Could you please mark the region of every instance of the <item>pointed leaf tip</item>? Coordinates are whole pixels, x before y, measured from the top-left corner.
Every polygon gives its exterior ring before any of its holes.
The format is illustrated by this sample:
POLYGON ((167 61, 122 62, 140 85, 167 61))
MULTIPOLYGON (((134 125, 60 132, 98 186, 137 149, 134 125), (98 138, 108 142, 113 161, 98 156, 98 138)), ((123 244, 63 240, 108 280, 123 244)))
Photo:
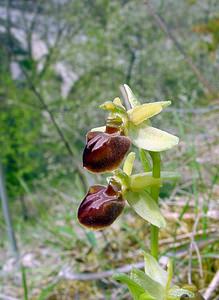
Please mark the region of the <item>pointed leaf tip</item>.
POLYGON ((155 281, 158 282, 165 288, 167 283, 168 278, 168 274, 167 273, 159 264, 155 259, 154 257, 153 257, 149 254, 145 252, 143 252, 144 256, 145 266, 145 273, 151 278, 155 281))
POLYGON ((146 292, 152 297, 157 300, 164 300, 164 288, 159 283, 155 281, 142 271, 137 269, 133 268, 131 274, 131 279, 133 280, 143 288, 144 288, 145 292, 146 292))

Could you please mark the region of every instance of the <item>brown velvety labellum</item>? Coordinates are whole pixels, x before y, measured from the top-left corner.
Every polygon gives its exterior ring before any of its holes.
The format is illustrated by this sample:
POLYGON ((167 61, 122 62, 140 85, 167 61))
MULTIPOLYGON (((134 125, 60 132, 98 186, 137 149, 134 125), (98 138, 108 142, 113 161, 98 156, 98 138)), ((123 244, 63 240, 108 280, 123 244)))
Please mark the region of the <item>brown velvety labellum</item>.
POLYGON ((89 228, 97 230, 102 229, 112 224, 121 213, 124 207, 125 203, 120 193, 117 189, 110 185, 108 187, 96 185, 90 188, 86 196, 82 202, 78 210, 78 218, 81 224, 89 228))
POLYGON ((119 132, 113 133, 112 134, 100 132, 89 132, 87 135, 87 143, 83 153, 83 166, 92 172, 97 173, 110 171, 115 170, 119 166, 130 147, 131 143, 130 139, 125 136, 121 136, 119 132))

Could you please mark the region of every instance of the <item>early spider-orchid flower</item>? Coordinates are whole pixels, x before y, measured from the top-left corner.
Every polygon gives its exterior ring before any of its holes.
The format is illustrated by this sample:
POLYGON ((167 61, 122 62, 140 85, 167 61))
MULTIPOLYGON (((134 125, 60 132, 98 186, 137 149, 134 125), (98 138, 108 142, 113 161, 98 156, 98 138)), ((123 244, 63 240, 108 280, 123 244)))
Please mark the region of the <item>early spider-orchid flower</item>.
POLYGON ((162 172, 160 179, 152 177, 151 172, 136 174, 132 175, 132 171, 135 158, 135 153, 131 152, 127 157, 124 163, 123 170, 119 169, 113 172, 113 176, 109 177, 107 186, 97 185, 92 186, 78 208, 78 219, 81 224, 91 229, 103 229, 111 225, 118 217, 122 212, 126 202, 127 201, 133 210, 141 217, 150 223, 158 227, 165 227, 165 221, 158 206, 147 190, 148 189, 154 186, 160 186, 164 180, 173 180, 176 178, 176 174, 172 172, 162 172))
MULTIPOLYGON (((148 151, 152 151, 159 152, 169 149, 178 144, 179 140, 178 137, 156 128, 152 127, 150 123, 150 119, 154 116, 158 114, 165 108, 171 104, 171 101, 163 101, 150 103, 140 104, 137 99, 128 85, 123 85, 128 99, 132 109, 126 110, 122 104, 120 98, 115 98, 113 102, 108 101, 101 105, 100 107, 105 110, 109 111, 111 115, 121 119, 121 127, 125 135, 129 136, 133 144, 139 148, 144 149, 148 151)), ((100 129, 105 130, 105 127, 101 127, 97 129, 100 129)))
POLYGON ((89 191, 82 202, 78 210, 78 218, 80 223, 85 226, 91 229, 99 230, 104 228, 110 225, 116 220, 123 210, 125 203, 121 193, 120 186, 115 183, 109 183, 107 187, 105 186, 97 185, 90 187, 89 191))
POLYGON ((108 172, 117 169, 128 151, 130 147, 131 143, 130 139, 122 134, 116 127, 112 127, 106 126, 106 132, 92 131, 88 132, 87 137, 87 142, 83 154, 83 166, 90 171, 96 173, 108 172))

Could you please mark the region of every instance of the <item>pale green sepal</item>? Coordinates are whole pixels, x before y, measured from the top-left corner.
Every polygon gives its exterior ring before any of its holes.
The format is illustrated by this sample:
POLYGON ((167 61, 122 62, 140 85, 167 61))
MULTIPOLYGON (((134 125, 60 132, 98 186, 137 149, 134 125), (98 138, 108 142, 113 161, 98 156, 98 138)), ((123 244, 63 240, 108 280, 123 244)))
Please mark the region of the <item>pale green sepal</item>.
POLYGON ((124 196, 124 197, 128 202, 129 204, 137 214, 145 220, 154 225, 160 228, 165 227, 166 223, 164 218, 162 215, 158 206, 154 200, 150 195, 149 193, 145 191, 137 192, 127 191, 124 196))
POLYGON ((130 181, 131 179, 131 185, 135 187, 132 188, 136 189, 140 189, 145 186, 152 185, 162 184, 164 180, 165 181, 174 181, 179 179, 180 177, 180 175, 176 172, 161 171, 161 178, 156 178, 152 177, 152 173, 151 171, 149 172, 145 172, 136 174, 131 176, 130 181))
MULTIPOLYGON (((130 292, 134 300, 139 300, 139 297, 146 292, 145 291, 138 283, 137 283, 128 276, 129 275, 123 274, 116 274, 113 276, 113 280, 114 279, 121 282, 122 283, 127 285, 130 292)), ((151 299, 153 300, 153 298, 151 299)))
POLYGON ((129 102, 132 108, 136 106, 140 105, 140 102, 139 102, 134 94, 130 88, 127 84, 124 84, 124 88, 129 102))
POLYGON ((106 126, 102 126, 100 127, 92 128, 91 131, 93 132, 97 131, 101 132, 105 132, 106 130, 106 126))
POLYGON ((131 279, 133 280, 139 285, 146 291, 147 291, 149 295, 150 295, 156 299, 163 300, 165 295, 164 288, 156 281, 155 281, 142 271, 137 269, 132 269, 131 274, 131 279))
POLYGON ((142 253, 144 253, 145 269, 145 274, 147 275, 154 280, 160 283, 163 287, 165 290, 168 279, 168 275, 167 272, 163 269, 155 259, 154 257, 153 257, 149 254, 145 252, 142 253))
POLYGON ((131 175, 135 159, 136 156, 134 152, 130 152, 127 157, 124 163, 123 167, 123 171, 129 176, 131 175))
MULTIPOLYGON (((177 180, 181 178, 181 176, 178 172, 168 171, 161 171, 161 177, 162 181, 172 181, 177 180)), ((152 176, 152 172, 151 171, 149 172, 141 173, 143 177, 144 173, 145 175, 146 176, 152 176)))
POLYGON ((167 150, 178 144, 179 140, 179 138, 175 136, 163 131, 147 125, 147 124, 142 123, 144 124, 142 124, 138 126, 130 125, 129 128, 129 135, 134 145, 135 145, 139 148, 145 149, 145 150, 158 152, 167 150))
POLYGON ((161 178, 155 178, 150 175, 149 175, 146 173, 139 173, 141 174, 137 174, 130 176, 130 190, 134 192, 143 190, 144 189, 149 187, 156 186, 160 187, 160 186, 162 182, 161 178))
POLYGON ((146 103, 135 107, 128 111, 129 120, 135 125, 139 125, 140 124, 146 120, 160 113, 164 107, 165 107, 171 104, 171 102, 169 101, 164 101, 162 102, 146 103))

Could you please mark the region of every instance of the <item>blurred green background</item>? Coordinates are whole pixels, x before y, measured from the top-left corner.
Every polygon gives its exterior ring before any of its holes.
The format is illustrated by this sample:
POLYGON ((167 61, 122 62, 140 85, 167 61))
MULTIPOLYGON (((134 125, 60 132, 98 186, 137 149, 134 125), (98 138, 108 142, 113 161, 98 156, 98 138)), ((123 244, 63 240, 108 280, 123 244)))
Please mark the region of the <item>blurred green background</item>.
MULTIPOLYGON (((10 209, 18 247, 26 273, 29 299, 36 299, 45 290, 45 299, 81 299, 129 299, 126 289, 108 277, 97 280, 76 281, 68 278, 67 266, 75 274, 86 272, 98 273, 141 260, 140 248, 148 247, 148 227, 127 209, 119 221, 104 233, 86 231, 79 226, 76 217, 77 208, 88 186, 94 183, 104 183, 104 176, 96 176, 82 170, 82 154, 86 133, 90 128, 101 126, 106 116, 97 108, 101 103, 121 95, 120 84, 129 84, 141 101, 172 100, 172 106, 154 120, 158 127, 179 136, 181 141, 178 147, 163 155, 163 164, 166 169, 179 171, 182 175, 181 181, 175 186, 167 185, 161 189, 162 208, 170 223, 168 228, 161 232, 163 257, 173 256, 176 267, 176 282, 186 282, 188 277, 204 292, 218 268, 218 226, 219 212, 218 163, 219 57, 219 2, 215 0, 153 0, 148 7, 146 1, 130 0, 53 0, 49 1, 19 0, 0 0, 0 159, 3 167, 10 209), (191 233, 193 231, 199 250, 194 252, 188 250, 192 243, 191 233), (64 276, 57 275, 64 271, 64 276)), ((24 291, 20 272, 13 258, 7 237, 5 221, 0 210, 0 294, 22 299, 24 291)))

